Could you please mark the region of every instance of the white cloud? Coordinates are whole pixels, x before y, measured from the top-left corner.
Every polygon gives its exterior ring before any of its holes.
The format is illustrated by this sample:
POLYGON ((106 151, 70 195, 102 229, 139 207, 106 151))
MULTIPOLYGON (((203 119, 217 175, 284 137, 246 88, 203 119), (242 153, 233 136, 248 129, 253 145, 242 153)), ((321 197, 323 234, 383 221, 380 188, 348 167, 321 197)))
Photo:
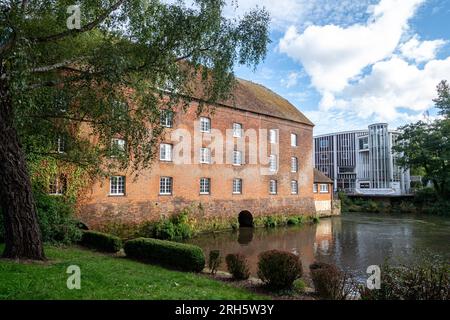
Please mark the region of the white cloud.
POLYGON ((420 41, 418 36, 416 35, 407 42, 400 45, 399 49, 401 53, 404 57, 408 59, 413 60, 419 63, 428 61, 434 59, 439 48, 443 46, 447 42, 441 39, 426 41, 420 41))
POLYGON ((408 27, 408 21, 413 15, 416 9, 424 0, 382 0, 375 6, 371 7, 372 15, 365 24, 355 24, 348 27, 333 25, 318 26, 314 25, 307 27, 303 33, 299 33, 295 25, 289 28, 279 43, 279 50, 302 64, 306 72, 310 75, 313 86, 321 92, 338 92, 344 89, 350 80, 359 75, 364 68, 388 57, 394 52, 404 32, 408 27))
POLYGON ((415 118, 434 105, 432 101, 436 94, 436 86, 442 79, 449 79, 450 73, 450 57, 443 60, 431 60, 421 69, 417 66, 406 61, 397 55, 388 60, 379 62, 373 65, 372 72, 356 83, 349 86, 338 95, 323 96, 321 103, 326 110, 332 108, 346 110, 351 110, 361 118, 375 116, 384 121, 393 121, 397 119, 410 120, 415 118), (400 112, 400 108, 409 110, 410 114, 400 112))
POLYGON ((286 79, 281 79, 281 83, 284 87, 289 88, 293 87, 297 85, 300 74, 299 72, 290 72, 287 77, 286 79))

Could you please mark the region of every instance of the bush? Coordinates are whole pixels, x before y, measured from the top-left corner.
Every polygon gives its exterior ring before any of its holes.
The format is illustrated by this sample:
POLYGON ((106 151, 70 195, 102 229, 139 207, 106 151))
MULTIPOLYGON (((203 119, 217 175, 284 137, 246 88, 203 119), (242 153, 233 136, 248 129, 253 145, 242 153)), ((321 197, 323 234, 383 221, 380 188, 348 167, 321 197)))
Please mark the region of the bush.
POLYGON ((307 287, 305 282, 301 279, 296 279, 293 283, 293 289, 296 293, 300 294, 304 294, 306 291, 306 287, 307 287))
POLYGON ((275 250, 272 250, 261 253, 259 256, 258 267, 258 275, 265 284, 274 289, 287 289, 291 288, 294 281, 302 276, 302 265, 299 257, 292 253, 275 250))
POLYGON ((155 225, 153 231, 153 236, 158 239, 167 240, 174 240, 176 235, 175 226, 171 221, 167 219, 165 219, 158 221, 155 225))
POLYGON ((191 238, 193 234, 193 230, 188 220, 188 215, 189 211, 185 209, 172 216, 170 219, 164 218, 156 222, 150 223, 143 226, 142 233, 146 236, 163 240, 173 240, 177 241, 191 238))
POLYGON ((131 258, 178 269, 183 271, 198 272, 202 271, 205 265, 205 257, 201 248, 194 245, 179 243, 157 239, 145 238, 137 238, 126 242, 124 248, 126 255, 131 258))
POLYGON ((122 243, 121 239, 113 235, 108 234, 95 231, 84 231, 82 236, 81 243, 84 246, 102 251, 114 253, 118 251, 122 248, 122 243))
POLYGON ((244 280, 249 278, 250 274, 248 266, 246 257, 241 254, 237 253, 235 254, 228 254, 226 257, 227 270, 231 273, 234 279, 239 280, 244 280))
POLYGON ((211 274, 215 274, 222 261, 221 260, 220 251, 218 250, 211 250, 209 254, 209 265, 208 265, 211 272, 211 274))
POLYGON ((267 228, 273 228, 277 226, 277 222, 275 218, 271 216, 266 216, 268 217, 264 217, 263 222, 264 226, 267 228))
POLYGON ((319 262, 315 262, 309 267, 316 294, 323 299, 332 300, 345 300, 352 294, 354 294, 355 288, 355 284, 352 277, 346 273, 341 271, 335 266, 330 264, 319 262))
MULTIPOLYGON (((39 225, 41 230, 42 238, 44 242, 54 244, 70 244, 78 241, 81 239, 82 233, 78 226, 78 221, 72 217, 74 217, 74 204, 62 197, 49 195, 42 192, 35 192, 34 196, 36 204, 39 225)), ((4 242, 4 230, 3 215, 0 210, 0 242, 4 242)))
POLYGON ((449 293, 450 284, 449 277, 450 268, 447 262, 437 257, 429 260, 425 259, 417 263, 393 267, 386 263, 381 268, 381 288, 378 290, 369 290, 364 287, 360 287, 360 291, 361 299, 366 300, 447 300, 450 298, 449 293))
POLYGON ((372 213, 376 213, 380 212, 380 208, 378 203, 377 202, 372 200, 369 200, 364 203, 363 208, 364 211, 372 213))
POLYGON ((287 221, 287 224, 290 225, 297 225, 301 223, 300 219, 301 218, 297 217, 293 216, 295 217, 289 217, 287 221))
POLYGON ((438 197, 436 192, 433 188, 427 187, 424 188, 419 190, 418 190, 414 196, 414 203, 419 206, 424 206, 435 202, 438 201, 438 197))

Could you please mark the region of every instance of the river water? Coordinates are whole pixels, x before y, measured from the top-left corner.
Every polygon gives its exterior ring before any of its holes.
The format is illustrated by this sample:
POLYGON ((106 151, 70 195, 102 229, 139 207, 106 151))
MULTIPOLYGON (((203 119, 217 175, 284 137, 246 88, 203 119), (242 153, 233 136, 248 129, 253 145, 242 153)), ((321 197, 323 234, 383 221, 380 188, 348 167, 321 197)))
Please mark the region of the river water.
MULTIPOLYGON (((300 255, 303 264, 304 272, 309 273, 308 267, 314 260, 336 264, 341 268, 349 271, 359 278, 365 277, 367 267, 371 265, 381 265, 387 258, 395 264, 411 262, 420 255, 427 254, 439 254, 450 261, 450 219, 441 217, 353 213, 331 218, 322 218, 318 224, 306 224, 301 226, 270 228, 242 228, 236 231, 202 234, 188 241, 200 246, 208 257, 210 250, 219 249, 222 257, 229 253, 241 253, 247 256, 252 275, 256 276, 258 256, 263 251, 274 249, 289 251, 300 255)), ((226 270, 225 262, 218 270, 226 270)))

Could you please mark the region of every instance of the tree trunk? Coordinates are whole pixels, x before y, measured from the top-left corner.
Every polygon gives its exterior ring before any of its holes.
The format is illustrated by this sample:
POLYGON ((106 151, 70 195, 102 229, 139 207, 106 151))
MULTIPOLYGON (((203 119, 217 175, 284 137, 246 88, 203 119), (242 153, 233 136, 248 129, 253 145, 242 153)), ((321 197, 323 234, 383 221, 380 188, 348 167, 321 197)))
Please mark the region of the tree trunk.
POLYGON ((1 77, 3 73, 2 61, 0 60, 0 207, 4 217, 5 239, 5 249, 2 257, 14 259, 22 259, 45 260, 40 229, 37 218, 37 213, 32 191, 31 184, 26 165, 25 158, 20 145, 17 132, 14 126, 14 115, 11 97, 8 89, 8 80, 1 77))

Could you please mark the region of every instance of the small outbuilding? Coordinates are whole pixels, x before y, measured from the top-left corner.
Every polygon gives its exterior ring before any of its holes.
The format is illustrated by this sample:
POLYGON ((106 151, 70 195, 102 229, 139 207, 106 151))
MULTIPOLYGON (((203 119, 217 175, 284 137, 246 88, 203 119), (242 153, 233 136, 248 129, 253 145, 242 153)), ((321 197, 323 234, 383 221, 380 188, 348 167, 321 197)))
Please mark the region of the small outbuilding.
POLYGON ((333 181, 318 169, 314 168, 314 180, 313 189, 316 212, 319 216, 328 216, 338 214, 340 213, 340 210, 335 210, 336 205, 333 198, 333 181))

